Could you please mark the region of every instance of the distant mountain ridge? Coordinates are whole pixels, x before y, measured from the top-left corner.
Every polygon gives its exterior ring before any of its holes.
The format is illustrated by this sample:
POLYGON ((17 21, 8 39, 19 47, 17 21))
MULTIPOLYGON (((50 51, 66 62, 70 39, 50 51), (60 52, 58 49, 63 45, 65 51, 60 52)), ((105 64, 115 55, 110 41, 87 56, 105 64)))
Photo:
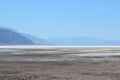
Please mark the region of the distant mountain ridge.
POLYGON ((4 27, 0 27, 0 45, 120 45, 120 40, 105 40, 93 38, 85 37, 62 37, 50 38, 42 39, 32 35, 28 34, 20 33, 15 30, 8 28, 4 27))
POLYGON ((0 26, 0 45, 50 45, 50 43, 43 39, 36 37, 32 35, 21 33, 20 33, 13 29, 5 27, 0 26))
POLYGON ((51 45, 51 43, 50 42, 45 40, 46 39, 42 39, 32 35, 27 34, 23 34, 24 36, 33 41, 34 45, 51 45))
POLYGON ((62 38, 58 38, 60 37, 56 38, 53 38, 45 39, 52 43, 58 45, 120 45, 120 40, 105 40, 93 38, 85 37, 79 37, 73 38, 75 37, 70 37, 66 38, 68 37, 62 38))
POLYGON ((0 44, 3 45, 30 45, 34 44, 32 41, 22 35, 16 31, 9 28, 0 27, 0 44))

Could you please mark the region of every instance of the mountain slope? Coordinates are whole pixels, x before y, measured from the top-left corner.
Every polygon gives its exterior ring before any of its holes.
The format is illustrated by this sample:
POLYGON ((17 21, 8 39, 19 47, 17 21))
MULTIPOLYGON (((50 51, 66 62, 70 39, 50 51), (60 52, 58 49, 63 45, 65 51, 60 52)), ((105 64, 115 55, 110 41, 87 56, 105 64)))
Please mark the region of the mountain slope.
POLYGON ((23 36, 19 33, 11 29, 7 28, 0 27, 0 44, 7 45, 29 45, 33 44, 33 42, 27 38, 23 36))
POLYGON ((36 45, 50 45, 51 43, 50 42, 45 40, 32 35, 27 34, 23 34, 23 35, 32 41, 34 41, 32 42, 36 45))

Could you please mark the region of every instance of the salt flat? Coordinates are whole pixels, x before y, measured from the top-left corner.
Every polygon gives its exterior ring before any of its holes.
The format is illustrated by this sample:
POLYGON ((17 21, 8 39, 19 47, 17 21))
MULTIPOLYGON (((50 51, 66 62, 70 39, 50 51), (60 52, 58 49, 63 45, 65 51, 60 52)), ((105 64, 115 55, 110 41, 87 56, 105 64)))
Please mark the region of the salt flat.
POLYGON ((86 57, 92 57, 90 58, 95 57, 119 57, 120 55, 120 46, 28 46, 24 45, 26 46, 0 46, 0 60, 5 61, 58 61, 71 60, 69 61, 74 60, 81 59, 81 57, 85 58, 86 57))
POLYGON ((120 54, 119 56, 120 50, 120 46, 0 46, 0 80, 120 80, 120 63, 119 65, 120 59, 120 54))

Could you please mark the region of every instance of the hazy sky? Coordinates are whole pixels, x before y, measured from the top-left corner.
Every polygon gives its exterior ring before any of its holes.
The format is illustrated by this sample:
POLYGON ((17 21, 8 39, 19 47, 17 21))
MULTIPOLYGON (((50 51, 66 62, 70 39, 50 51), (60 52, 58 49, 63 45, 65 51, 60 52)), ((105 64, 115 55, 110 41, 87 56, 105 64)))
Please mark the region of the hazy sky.
POLYGON ((49 37, 82 37, 84 36, 89 37, 93 37, 105 39, 120 39, 119 34, 120 36, 120 0, 0 0, 0 25, 3 26, 12 28, 24 33, 31 34, 44 38, 49 37))

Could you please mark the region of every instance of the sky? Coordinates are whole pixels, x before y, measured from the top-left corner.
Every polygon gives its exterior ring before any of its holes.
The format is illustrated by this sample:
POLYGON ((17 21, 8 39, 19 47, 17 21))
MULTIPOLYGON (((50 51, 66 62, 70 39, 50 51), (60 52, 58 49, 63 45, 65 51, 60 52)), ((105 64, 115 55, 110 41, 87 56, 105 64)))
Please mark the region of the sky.
POLYGON ((30 34, 41 38, 60 37, 91 37, 103 39, 107 39, 120 40, 120 36, 119 38, 120 32, 120 0, 0 0, 0 26, 8 27, 16 30, 22 33, 30 34))

